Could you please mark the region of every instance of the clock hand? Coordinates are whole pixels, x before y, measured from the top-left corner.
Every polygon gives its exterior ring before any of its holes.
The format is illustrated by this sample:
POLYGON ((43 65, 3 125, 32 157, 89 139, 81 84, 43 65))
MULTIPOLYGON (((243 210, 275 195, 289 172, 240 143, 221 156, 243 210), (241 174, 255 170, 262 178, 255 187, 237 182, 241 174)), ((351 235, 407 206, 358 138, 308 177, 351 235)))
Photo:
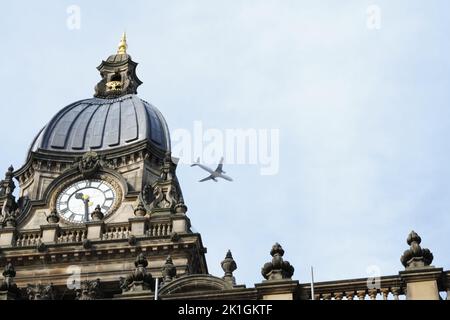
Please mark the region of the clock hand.
POLYGON ((85 216, 84 217, 85 221, 89 221, 89 195, 85 195, 82 193, 76 193, 75 196, 75 198, 83 201, 84 206, 85 216))
POLYGON ((86 222, 89 221, 89 197, 88 195, 84 195, 83 198, 84 205, 85 209, 85 220, 86 222))
POLYGON ((75 193, 75 198, 80 200, 84 200, 84 196, 83 193, 77 193, 76 195, 75 193))

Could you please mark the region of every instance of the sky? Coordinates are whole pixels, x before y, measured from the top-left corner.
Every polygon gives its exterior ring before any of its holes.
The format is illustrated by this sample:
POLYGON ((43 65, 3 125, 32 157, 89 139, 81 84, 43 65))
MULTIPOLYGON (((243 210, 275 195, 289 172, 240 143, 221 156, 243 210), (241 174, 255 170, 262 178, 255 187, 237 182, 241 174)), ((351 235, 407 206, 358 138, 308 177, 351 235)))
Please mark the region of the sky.
POLYGON ((272 175, 261 175, 260 165, 251 164, 225 164, 225 169, 235 182, 197 183, 206 173, 181 163, 177 171, 192 224, 208 249, 207 258, 210 274, 223 276, 220 263, 230 248, 239 268, 234 273, 238 283, 251 286, 262 281, 261 267, 271 259, 269 252, 275 241, 285 248, 285 257, 295 268, 294 280, 310 282, 310 267, 314 266, 316 281, 369 277, 374 265, 384 275, 393 275, 404 269, 399 259, 408 246, 405 239, 412 229, 422 235, 422 245, 434 253, 433 265, 449 269, 447 234, 450 228, 450 59, 448 39, 450 5, 447 1, 359 0, 338 1, 262 0, 208 1, 204 0, 136 1, 18 1, 2 2, 0 47, 3 57, 0 61, 1 124, 0 129, 0 168, 23 166, 28 148, 37 132, 63 107, 77 100, 92 97, 99 75, 95 68, 109 55, 115 53, 122 31, 127 30, 128 52, 139 65, 136 73, 144 83, 139 89, 139 96, 157 107, 164 115, 171 130, 185 129, 192 132, 195 121, 201 121, 204 128, 223 130, 230 129, 279 130, 279 171, 272 175), (80 10, 79 28, 73 28, 73 4, 80 10), (379 9, 374 24, 372 8, 379 9))

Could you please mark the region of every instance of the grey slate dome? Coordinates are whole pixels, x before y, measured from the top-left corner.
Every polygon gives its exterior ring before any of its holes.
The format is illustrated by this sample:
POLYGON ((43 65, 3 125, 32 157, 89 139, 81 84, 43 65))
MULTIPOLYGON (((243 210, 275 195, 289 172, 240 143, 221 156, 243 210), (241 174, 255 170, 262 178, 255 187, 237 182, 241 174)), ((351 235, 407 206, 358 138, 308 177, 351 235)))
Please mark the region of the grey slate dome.
POLYGON ((64 108, 43 128, 34 141, 30 151, 47 150, 74 153, 83 153, 89 151, 102 151, 127 146, 139 142, 147 140, 154 146, 163 151, 170 151, 170 139, 169 130, 165 120, 160 112, 153 106, 133 94, 130 94, 113 99, 107 99, 95 98, 78 101, 64 108))
POLYGON ((164 118, 157 108, 137 97, 137 89, 142 83, 136 75, 136 69, 137 65, 126 52, 127 46, 125 33, 123 35, 116 55, 109 56, 107 60, 102 62, 98 68, 101 78, 100 82, 96 85, 94 98, 78 101, 64 108, 45 126, 34 140, 30 149, 31 152, 44 151, 54 151, 68 153, 84 153, 88 151, 104 151, 128 146, 140 142, 147 141, 154 147, 166 153, 170 151, 170 139, 169 130, 164 118))

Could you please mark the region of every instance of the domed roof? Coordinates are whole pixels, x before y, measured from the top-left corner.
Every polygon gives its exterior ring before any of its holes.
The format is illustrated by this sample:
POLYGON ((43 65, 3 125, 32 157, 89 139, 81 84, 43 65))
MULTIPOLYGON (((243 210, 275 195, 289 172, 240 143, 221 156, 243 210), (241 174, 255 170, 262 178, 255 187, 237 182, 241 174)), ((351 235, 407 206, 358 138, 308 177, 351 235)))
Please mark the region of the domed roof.
POLYGON ((47 150, 74 153, 83 153, 89 151, 103 151, 131 145, 135 143, 147 140, 155 147, 164 151, 170 151, 170 139, 169 130, 165 120, 160 112, 152 105, 142 100, 136 94, 129 94, 113 99, 107 99, 95 98, 78 101, 64 108, 43 128, 34 141, 30 151, 47 150))

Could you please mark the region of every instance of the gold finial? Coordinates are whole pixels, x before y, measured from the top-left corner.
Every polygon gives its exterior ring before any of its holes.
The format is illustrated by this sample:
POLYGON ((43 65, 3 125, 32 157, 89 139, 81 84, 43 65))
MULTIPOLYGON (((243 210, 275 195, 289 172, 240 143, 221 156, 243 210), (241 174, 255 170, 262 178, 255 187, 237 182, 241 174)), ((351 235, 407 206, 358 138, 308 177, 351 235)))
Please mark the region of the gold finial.
POLYGON ((117 54, 126 54, 127 46, 126 33, 124 32, 122 36, 121 41, 120 41, 118 49, 117 54))

